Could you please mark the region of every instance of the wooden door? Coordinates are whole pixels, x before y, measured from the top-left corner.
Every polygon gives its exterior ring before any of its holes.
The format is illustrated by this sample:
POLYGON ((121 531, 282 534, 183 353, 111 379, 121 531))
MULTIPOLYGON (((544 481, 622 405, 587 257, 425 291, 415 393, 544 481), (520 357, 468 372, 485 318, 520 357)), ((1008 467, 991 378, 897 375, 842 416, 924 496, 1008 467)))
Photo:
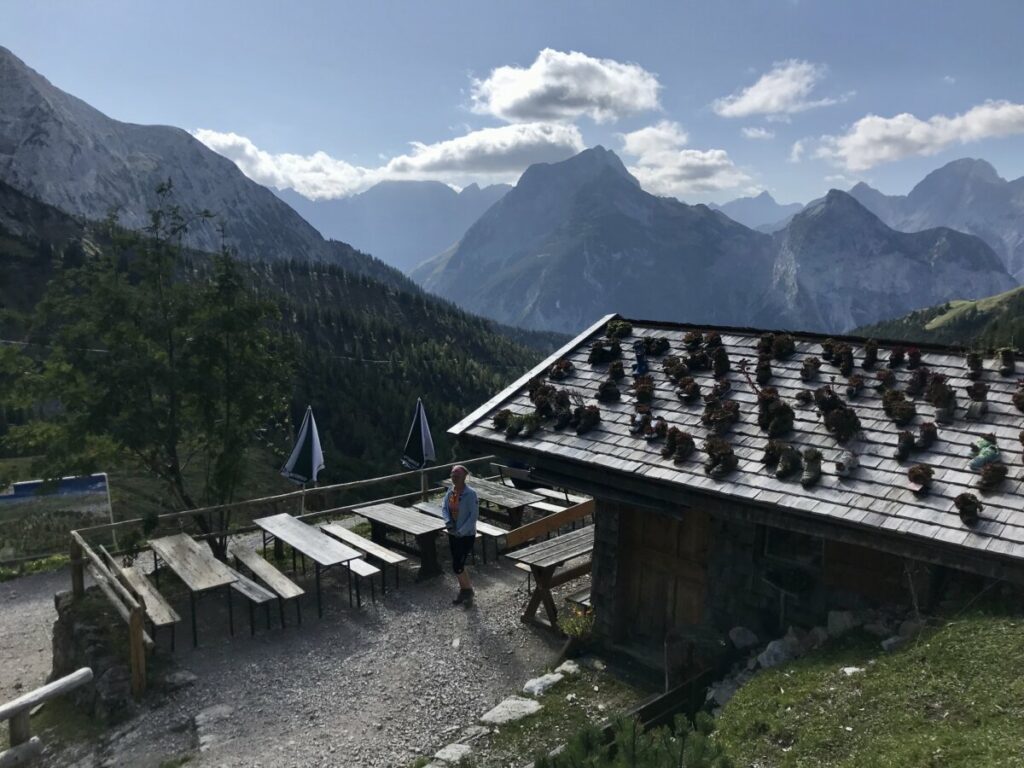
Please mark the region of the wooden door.
POLYGON ((620 627, 621 634, 641 644, 656 647, 662 645, 667 631, 700 623, 703 617, 706 588, 706 565, 710 534, 709 516, 702 511, 689 509, 682 512, 680 517, 670 517, 643 511, 624 511, 620 518, 620 627))

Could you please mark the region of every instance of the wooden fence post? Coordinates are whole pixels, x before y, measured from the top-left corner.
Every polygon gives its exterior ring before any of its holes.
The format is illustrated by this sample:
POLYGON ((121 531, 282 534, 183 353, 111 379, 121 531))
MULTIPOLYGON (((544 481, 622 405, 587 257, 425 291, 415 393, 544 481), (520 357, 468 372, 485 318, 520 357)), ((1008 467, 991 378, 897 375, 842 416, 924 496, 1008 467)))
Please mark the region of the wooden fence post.
POLYGON ((70 548, 70 557, 72 588, 72 594, 75 599, 80 598, 84 596, 84 570, 85 566, 82 548, 76 539, 72 536, 70 548))
POLYGON ((15 747, 28 741, 31 737, 30 728, 29 710, 26 709, 12 717, 9 722, 10 724, 10 734, 9 738, 11 747, 15 747))
POLYGON ((132 680, 131 685, 133 695, 136 699, 141 698, 146 688, 146 663, 144 639, 144 613, 141 607, 137 607, 131 610, 129 625, 129 645, 132 680))
POLYGON ((428 495, 428 488, 427 475, 426 470, 421 470, 420 475, 420 480, 421 500, 426 502, 428 495))

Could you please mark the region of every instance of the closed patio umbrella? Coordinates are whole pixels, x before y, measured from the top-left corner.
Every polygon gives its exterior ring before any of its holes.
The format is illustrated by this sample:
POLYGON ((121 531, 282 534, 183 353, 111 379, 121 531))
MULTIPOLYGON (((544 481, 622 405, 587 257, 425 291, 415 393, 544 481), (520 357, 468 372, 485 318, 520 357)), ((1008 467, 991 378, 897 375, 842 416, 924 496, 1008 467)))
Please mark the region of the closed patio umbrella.
POLYGON ((288 460, 281 470, 281 474, 294 482, 304 485, 308 483, 315 483, 319 472, 325 465, 320 441, 311 406, 308 406, 300 429, 295 446, 288 460))
POLYGON ((403 452, 401 460, 402 465, 411 470, 424 469, 428 463, 436 459, 434 447, 425 409, 420 398, 418 398, 411 427, 403 452))

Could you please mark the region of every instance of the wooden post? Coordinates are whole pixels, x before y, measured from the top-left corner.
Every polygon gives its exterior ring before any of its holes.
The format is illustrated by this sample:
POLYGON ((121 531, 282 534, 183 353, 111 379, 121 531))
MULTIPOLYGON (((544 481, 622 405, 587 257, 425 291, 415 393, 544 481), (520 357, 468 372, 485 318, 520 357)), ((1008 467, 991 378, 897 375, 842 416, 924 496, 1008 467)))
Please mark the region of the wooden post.
POLYGON ((144 613, 141 607, 136 607, 131 612, 129 624, 129 643, 132 681, 131 685, 133 697, 140 699, 146 688, 146 664, 144 638, 144 613))
POLYGON ((425 469, 420 471, 420 480, 421 500, 426 502, 428 495, 428 487, 426 471, 425 469))
POLYGON ((72 594, 75 599, 80 598, 84 596, 84 563, 82 547, 74 537, 72 537, 70 548, 70 556, 72 587, 72 594))
POLYGON ((30 727, 29 710, 26 709, 13 716, 10 720, 10 746, 14 747, 26 742, 31 738, 30 727))

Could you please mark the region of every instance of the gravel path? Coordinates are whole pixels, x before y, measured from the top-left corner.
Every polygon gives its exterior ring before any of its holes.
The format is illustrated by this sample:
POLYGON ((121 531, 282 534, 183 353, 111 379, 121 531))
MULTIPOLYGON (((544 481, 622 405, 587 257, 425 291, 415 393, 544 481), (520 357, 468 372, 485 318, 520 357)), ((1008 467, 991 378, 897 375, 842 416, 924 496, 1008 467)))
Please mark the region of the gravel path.
MULTIPOLYGON (((178 632, 177 666, 196 674, 196 682, 171 693, 150 695, 141 714, 104 736, 99 747, 47 756, 48 765, 156 767, 169 758, 193 752, 189 766, 322 766, 399 767, 409 765, 417 755, 432 754, 501 699, 520 691, 524 681, 553 664, 561 643, 551 632, 521 624, 519 617, 527 598, 524 574, 504 561, 472 569, 477 596, 471 609, 450 605, 456 589, 451 575, 415 584, 411 568, 404 571, 400 588, 358 610, 349 607, 343 577, 324 577, 325 614, 317 620, 313 595, 305 597, 302 628, 294 627, 294 609, 286 615, 290 626, 282 632, 275 610, 273 630, 258 624, 256 637, 249 637, 247 611, 236 606, 236 636, 229 638, 221 599, 205 598, 200 604, 200 648, 193 650, 188 638, 186 605, 179 608, 184 620, 178 632), (194 717, 208 710, 210 723, 196 728, 194 717)), ((313 579, 299 580, 311 592, 313 579)))
POLYGON ((0 655, 4 660, 0 667, 0 703, 8 701, 43 684, 51 669, 51 629, 56 616, 54 593, 70 588, 70 578, 67 567, 56 571, 30 575, 0 583, 0 655))

